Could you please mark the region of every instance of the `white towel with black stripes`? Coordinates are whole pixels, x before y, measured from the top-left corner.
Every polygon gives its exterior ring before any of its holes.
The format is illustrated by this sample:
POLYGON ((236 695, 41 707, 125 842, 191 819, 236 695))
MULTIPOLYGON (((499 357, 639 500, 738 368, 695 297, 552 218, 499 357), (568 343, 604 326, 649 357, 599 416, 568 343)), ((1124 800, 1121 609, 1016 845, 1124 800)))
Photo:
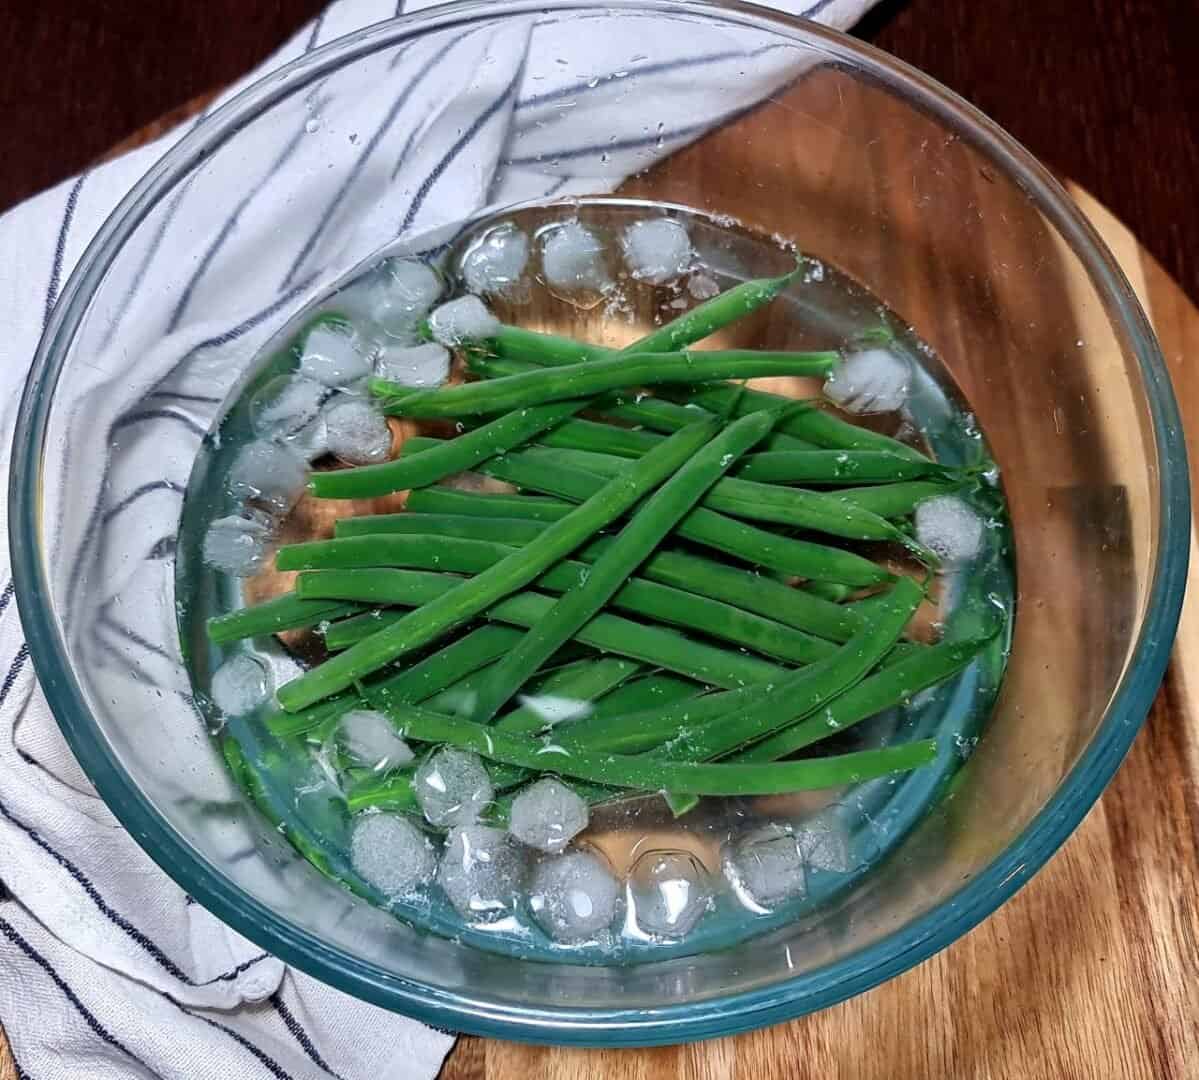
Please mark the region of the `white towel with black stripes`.
MULTIPOLYGON (((663 123, 648 135, 605 79, 579 84, 577 70, 526 84, 524 57, 530 35, 544 31, 530 19, 494 36, 460 36, 441 49, 405 55, 403 90, 385 99, 367 92, 346 101, 313 96, 317 118, 362 134, 362 165, 351 191, 323 186, 298 131, 278 130, 277 167, 257 178, 231 172, 228 201, 178 197, 137 269, 157 280, 179 274, 170 310, 140 311, 135 276, 113 322, 133 319, 148 351, 132 373, 101 359, 72 386, 74 406, 88 415, 72 435, 90 441, 107 479, 80 478, 58 496, 89 501, 95 515, 117 515, 145 541, 146 559, 108 567, 78 588, 93 646, 123 661, 144 635, 113 604, 168 585, 154 577, 172 562, 154 555, 172 541, 190 463, 226 385, 229 354, 253 355, 270 312, 301 301, 315 284, 311 267, 338 262, 333 249, 348 236, 386 238, 454 222, 486 203, 505 203, 549 194, 605 190, 764 96, 796 74, 790 53, 734 52, 718 36, 646 42, 650 63, 630 74, 663 123), (270 236, 254 247, 259 293, 222 265, 243 247, 229 239, 270 236), (695 69, 723 67, 741 76, 702 109, 695 88, 695 69), (211 248, 200 264, 172 258, 172 237, 212 236, 211 248), (569 96, 577 124, 545 123, 569 96), (277 228, 272 216, 286 212, 289 220, 319 223, 310 231, 277 228), (609 135, 603 145, 588 145, 571 134, 591 130, 609 135), (196 317, 199 310, 222 312, 219 322, 196 317), (118 424, 130 437, 113 440, 118 424)), ((156 1077, 182 1080, 419 1077, 436 1075, 453 1037, 346 996, 269 956, 193 901, 153 863, 96 796, 61 736, 35 677, 16 607, 5 542, 0 567, 0 1013, 21 1077, 44 1080, 156 1077)), ((105 218, 133 183, 185 132, 183 128, 34 198, 0 218, 0 400, 4 401, 0 479, 7 483, 16 402, 45 322, 74 265, 105 218)), ((332 39, 395 14, 395 0, 339 0, 230 92, 332 39)), ((872 0, 772 0, 774 7, 843 28, 857 19, 872 0)), ((606 54, 602 30, 587 28, 586 53, 595 71, 615 71, 629 58, 606 54)), ((90 537, 83 531, 50 538, 67 566, 82 559, 90 537)), ((178 665, 163 662, 161 684, 179 683, 178 665)), ((409 11, 432 5, 410 0, 409 11)))

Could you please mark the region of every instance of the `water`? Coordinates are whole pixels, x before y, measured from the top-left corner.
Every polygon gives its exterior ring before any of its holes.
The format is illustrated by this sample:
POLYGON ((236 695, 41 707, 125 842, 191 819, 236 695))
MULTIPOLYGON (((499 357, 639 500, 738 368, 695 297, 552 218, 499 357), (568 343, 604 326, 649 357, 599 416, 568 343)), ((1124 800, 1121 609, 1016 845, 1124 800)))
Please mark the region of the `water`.
MULTIPOLYGON (((276 739, 262 723, 267 708, 225 716, 212 707, 215 671, 232 657, 254 657, 255 685, 238 678, 236 689, 251 701, 258 685, 278 686, 324 654, 318 634, 297 630, 219 650, 206 642, 206 618, 286 591, 291 575, 260 569, 260 520, 270 517, 276 543, 328 536, 335 516, 399 510, 399 497, 353 503, 320 502, 298 492, 298 480, 308 459, 327 467, 326 412, 347 401, 364 402, 361 353, 347 348, 333 327, 306 371, 324 392, 306 384, 278 409, 282 451, 263 449, 264 419, 304 357, 288 345, 300 317, 261 354, 196 462, 184 507, 178 573, 180 626, 199 702, 219 739, 237 739, 261 806, 318 869, 430 932, 454 937, 490 950, 567 962, 634 963, 726 947, 795 920, 817 927, 927 815, 942 813, 942 799, 981 731, 1002 677, 1009 632, 956 677, 820 745, 832 754, 937 734, 942 748, 936 764, 910 774, 839 790, 750 799, 707 799, 678 821, 657 797, 591 807, 589 826, 559 855, 517 845, 515 854, 475 820, 477 776, 455 798, 470 811, 444 816, 455 835, 406 828, 420 816, 348 815, 345 802, 348 767, 373 776, 331 729, 321 744, 276 739), (226 537, 216 568, 203 558, 205 532, 214 520, 246 513, 249 494, 254 524, 226 537), (524 901, 509 902, 512 880, 523 879, 524 901)), ((494 313, 506 322, 619 347, 740 280, 785 273, 795 256, 775 239, 684 209, 620 199, 530 207, 476 223, 462 232, 438 263, 451 285, 465 263, 494 313), (678 230, 628 230, 663 214, 685 227, 693 250, 687 270, 678 230), (548 246, 554 280, 543 277, 548 246), (516 236, 520 251, 502 250, 516 236)), ((987 465, 988 450, 968 407, 935 355, 903 320, 830 264, 808 262, 803 281, 770 305, 709 339, 725 348, 826 349, 888 331, 910 370, 906 410, 859 416, 857 421, 927 449, 949 466, 987 465)), ((974 531, 953 505, 925 515, 921 529, 955 550, 911 630, 917 638, 968 637, 1014 610, 1013 554, 1000 492, 984 487, 971 496, 971 510, 986 526, 974 531)), ((412 356, 414 314, 432 302, 431 274, 391 264, 369 273, 314 310, 345 310, 360 322, 376 312, 375 361, 412 356)), ((909 573, 918 569, 900 549, 875 545, 863 551, 909 573)), ((808 379, 762 386, 798 397, 816 396, 820 387, 808 379)), ((586 719, 555 696, 554 720, 566 724, 586 719)), ((494 489, 494 482, 466 475, 453 486, 494 489)), ((653 676, 677 691, 677 677, 653 676)))

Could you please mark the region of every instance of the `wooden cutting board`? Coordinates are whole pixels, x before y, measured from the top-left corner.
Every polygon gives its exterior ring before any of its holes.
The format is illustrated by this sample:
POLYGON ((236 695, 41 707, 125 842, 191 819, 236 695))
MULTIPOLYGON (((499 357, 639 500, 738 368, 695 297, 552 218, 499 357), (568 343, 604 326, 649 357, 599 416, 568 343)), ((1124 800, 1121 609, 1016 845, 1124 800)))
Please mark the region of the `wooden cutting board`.
MULTIPOLYGON (((793 1080, 800 1077, 881 1080, 951 1077, 958 1080, 1058 1077, 1151 1080, 1199 1076, 1199 703, 1190 702, 1189 690, 1199 691, 1199 592, 1192 593, 1184 610, 1174 658, 1145 728, 1109 789, 1066 845, 1028 886, 975 931, 907 974, 835 1008, 774 1028, 700 1044, 644 1050, 567 1050, 461 1037, 445 1063, 441 1080, 733 1080, 793 1080)), ((1121 224, 1076 186, 1071 191, 1116 254, 1155 325, 1180 400, 1192 462, 1199 459, 1199 311, 1121 224)), ((0 1031, 0 1080, 18 1077, 0 1031)), ((164 130, 157 125, 121 146, 125 150, 164 130)))

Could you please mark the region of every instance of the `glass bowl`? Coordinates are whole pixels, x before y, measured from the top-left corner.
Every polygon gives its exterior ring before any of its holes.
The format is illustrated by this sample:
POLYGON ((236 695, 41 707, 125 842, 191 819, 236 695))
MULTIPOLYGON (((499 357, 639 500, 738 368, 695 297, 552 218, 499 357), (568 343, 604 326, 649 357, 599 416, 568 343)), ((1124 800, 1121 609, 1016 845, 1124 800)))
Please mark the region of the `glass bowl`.
POLYGON ((40 681, 71 747, 104 800, 157 862, 191 895, 251 940, 330 984, 374 1003, 461 1031, 533 1041, 607 1045, 681 1042, 766 1025, 832 1004, 907 969, 963 934, 1017 890, 1069 835, 1111 777, 1142 722, 1167 662, 1183 591, 1188 551, 1188 479, 1177 409, 1150 327, 1112 257, 1053 178, 1003 132, 939 85, 859 42, 797 19, 737 4, 522 2, 453 4, 368 28, 301 57, 204 117, 129 193, 92 242, 52 314, 23 399, 15 438, 9 517, 18 602, 40 681), (203 431, 264 340, 301 306, 387 239, 452 227, 474 211, 550 194, 613 194, 692 206, 786 238, 851 275, 917 328, 972 405, 1002 468, 1017 546, 1018 610, 1010 667, 992 720, 944 802, 906 835, 894 856, 817 916, 729 949, 628 967, 552 965, 500 956, 409 928, 318 875, 244 802, 212 748, 190 695, 176 620, 173 578, 180 496, 203 431))

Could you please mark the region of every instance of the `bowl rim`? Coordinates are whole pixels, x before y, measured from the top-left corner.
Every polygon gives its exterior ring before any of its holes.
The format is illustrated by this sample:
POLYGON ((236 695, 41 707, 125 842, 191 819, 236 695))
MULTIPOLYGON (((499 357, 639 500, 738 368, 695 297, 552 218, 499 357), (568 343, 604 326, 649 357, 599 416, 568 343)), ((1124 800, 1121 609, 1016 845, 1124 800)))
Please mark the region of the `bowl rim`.
POLYGON ((312 51, 251 84, 202 120, 163 155, 114 209, 79 259, 44 330, 21 400, 13 443, 9 496, 10 552, 20 617, 42 689, 71 749, 110 810, 157 864, 194 898, 243 935, 290 964, 345 992, 434 1025, 483 1036, 585 1046, 641 1046, 682 1042, 745 1031, 827 1007, 889 979, 941 950, 981 921, 1026 883, 1073 831, 1111 778, 1141 727, 1167 665, 1181 608, 1189 554, 1190 488, 1180 416, 1163 357, 1134 292, 1102 240, 1054 177, 1024 148, 966 101, 910 66, 857 39, 797 17, 733 0, 511 0, 499 14, 490 0, 462 0, 367 27, 312 51), (326 945, 278 916, 222 875, 159 815, 121 767, 93 720, 70 666, 52 608, 39 524, 42 457, 55 386, 89 301, 123 242, 172 186, 237 129, 300 88, 345 64, 411 37, 474 22, 573 10, 656 13, 711 19, 784 34, 883 77, 888 85, 941 121, 949 119, 989 152, 1029 194, 1087 268, 1091 281, 1129 337, 1143 379, 1159 462, 1157 556, 1143 623, 1126 669, 1095 735, 1061 784, 1021 834, 969 883, 908 925, 834 963, 766 987, 648 1010, 530 1006, 491 1001, 402 978, 326 945))

